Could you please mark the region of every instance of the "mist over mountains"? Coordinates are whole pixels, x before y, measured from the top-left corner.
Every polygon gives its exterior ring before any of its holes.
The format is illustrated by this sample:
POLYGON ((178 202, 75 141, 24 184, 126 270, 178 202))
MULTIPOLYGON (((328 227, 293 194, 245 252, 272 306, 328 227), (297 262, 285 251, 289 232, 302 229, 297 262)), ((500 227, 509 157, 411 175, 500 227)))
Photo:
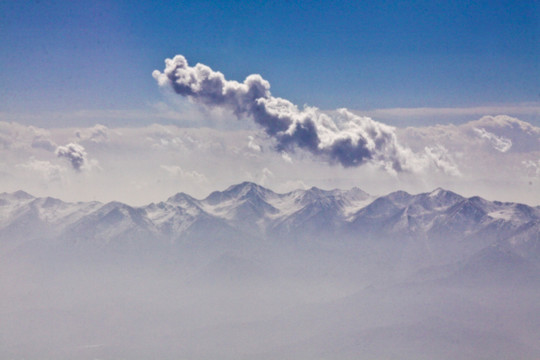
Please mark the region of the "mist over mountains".
POLYGON ((0 354, 2 358, 145 359, 149 358, 228 359, 371 359, 539 358, 540 301, 540 208, 463 196, 443 189, 415 195, 400 191, 376 198, 357 188, 349 190, 323 190, 314 188, 281 194, 247 181, 198 200, 181 192, 162 202, 136 207, 117 202, 90 202, 68 203, 52 198, 37 198, 22 191, 0 194, 0 307, 0 354))
MULTIPOLYGON (((3 252, 16 248, 25 242, 36 240, 85 244, 91 246, 97 243, 114 246, 120 243, 137 241, 152 246, 172 246, 213 240, 227 243, 239 238, 253 242, 268 241, 321 242, 331 244, 349 241, 374 242, 399 238, 401 242, 425 242, 424 249, 420 247, 416 251, 429 251, 434 261, 450 261, 448 251, 458 252, 480 250, 487 246, 498 246, 525 258, 537 260, 540 256, 538 246, 540 230, 540 208, 514 203, 491 202, 479 197, 466 198, 450 191, 439 188, 431 192, 414 195, 401 191, 378 197, 372 196, 357 188, 349 190, 323 190, 316 187, 279 194, 251 182, 245 182, 221 191, 215 191, 203 200, 196 199, 185 193, 179 193, 162 202, 135 208, 117 201, 104 204, 97 202, 68 203, 52 198, 36 198, 22 191, 0 194, 1 222, 0 236, 3 252)), ((458 254, 454 260, 461 260, 458 254)))

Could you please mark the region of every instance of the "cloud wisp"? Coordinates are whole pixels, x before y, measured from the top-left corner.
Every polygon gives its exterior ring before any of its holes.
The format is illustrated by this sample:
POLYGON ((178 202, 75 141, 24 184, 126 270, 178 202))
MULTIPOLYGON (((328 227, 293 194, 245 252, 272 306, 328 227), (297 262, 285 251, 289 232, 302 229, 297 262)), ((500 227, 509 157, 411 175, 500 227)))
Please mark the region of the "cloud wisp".
POLYGON ((305 150, 331 163, 337 163, 345 167, 355 167, 368 162, 378 164, 392 172, 410 170, 410 157, 415 155, 409 150, 400 146, 393 127, 377 122, 367 117, 358 116, 345 109, 339 109, 333 116, 323 112, 317 108, 306 106, 302 109, 286 99, 272 96, 270 92, 270 83, 258 75, 249 75, 243 83, 227 80, 223 74, 199 63, 191 67, 183 55, 178 55, 171 59, 164 60, 166 65, 163 72, 156 70, 152 74, 160 86, 168 88, 196 103, 212 108, 222 108, 231 111, 239 118, 250 118, 263 128, 267 134, 275 140, 277 151, 293 151, 298 148, 305 150))
POLYGON ((501 152, 507 152, 512 146, 512 141, 509 139, 502 136, 498 136, 488 131, 483 128, 473 128, 473 131, 481 138, 486 140, 497 150, 501 152))

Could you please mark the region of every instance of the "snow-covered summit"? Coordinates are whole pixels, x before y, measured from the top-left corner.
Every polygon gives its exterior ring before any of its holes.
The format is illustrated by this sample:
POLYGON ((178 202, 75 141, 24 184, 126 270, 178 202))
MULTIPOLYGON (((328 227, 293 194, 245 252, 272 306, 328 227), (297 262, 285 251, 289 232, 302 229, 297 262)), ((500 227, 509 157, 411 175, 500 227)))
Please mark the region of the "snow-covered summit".
POLYGON ((378 197, 372 196, 357 188, 325 190, 314 187, 280 194, 249 181, 212 193, 204 199, 196 199, 185 193, 179 193, 162 202, 134 208, 118 202, 103 203, 68 203, 54 198, 36 198, 21 191, 10 194, 0 193, 0 241, 10 238, 22 237, 26 240, 36 238, 83 238, 87 241, 122 241, 127 236, 145 241, 156 239, 180 241, 185 238, 195 239, 219 236, 242 238, 319 239, 327 241, 331 239, 393 238, 434 240, 449 243, 468 238, 473 243, 480 238, 482 244, 499 242, 530 248, 532 243, 540 241, 537 235, 540 231, 540 209, 521 204, 488 201, 479 197, 466 198, 450 191, 438 188, 430 192, 414 195, 401 191, 378 197))

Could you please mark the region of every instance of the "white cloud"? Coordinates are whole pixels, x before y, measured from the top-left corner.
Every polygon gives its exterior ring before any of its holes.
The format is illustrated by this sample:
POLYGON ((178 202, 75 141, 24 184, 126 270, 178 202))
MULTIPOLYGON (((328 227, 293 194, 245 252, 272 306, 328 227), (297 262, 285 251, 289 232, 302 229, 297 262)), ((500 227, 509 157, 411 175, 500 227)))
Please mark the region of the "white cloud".
POLYGON ((95 143, 99 143, 108 141, 109 137, 109 130, 106 126, 99 124, 92 127, 84 129, 80 129, 75 132, 76 137, 81 141, 90 141, 95 143))
POLYGON ((22 169, 28 170, 36 174, 42 179, 48 182, 61 182, 63 174, 66 170, 64 168, 58 165, 53 164, 49 161, 37 160, 32 158, 25 163, 16 166, 22 169))
POLYGON ((281 155, 282 159, 288 163, 293 163, 293 161, 291 157, 288 153, 284 152, 282 152, 281 155))
POLYGON ((509 150, 512 146, 512 141, 502 136, 498 136, 494 134, 489 132, 482 128, 478 128, 474 127, 473 130, 480 138, 485 139, 497 150, 501 152, 505 152, 509 150))
POLYGON ((160 165, 160 168, 172 176, 197 182, 201 182, 208 183, 208 180, 205 175, 198 172, 194 170, 190 171, 187 171, 176 165, 160 165))
POLYGON ((258 183, 264 186, 265 186, 270 178, 274 178, 275 177, 272 171, 271 171, 266 167, 262 169, 260 176, 258 180, 258 183))
POLYGON ((448 151, 444 146, 440 145, 434 146, 426 146, 425 151, 429 164, 432 164, 435 168, 440 169, 446 174, 453 176, 461 176, 461 173, 455 161, 451 156, 448 151))
POLYGON ((401 146, 397 141, 394 128, 365 117, 358 116, 345 109, 338 109, 333 117, 314 107, 305 106, 302 110, 286 99, 275 97, 270 94, 270 84, 259 75, 249 75, 243 83, 226 80, 223 74, 199 63, 194 66, 189 66, 186 59, 180 54, 171 59, 166 59, 164 72, 156 70, 152 73, 159 85, 170 89, 194 102, 212 109, 228 110, 239 118, 249 118, 264 129, 267 135, 272 138, 278 151, 301 149, 330 163, 336 163, 346 167, 355 167, 368 162, 373 162, 394 173, 414 169, 409 166, 408 161, 415 155, 401 146))
POLYGON ((503 115, 497 116, 485 116, 477 120, 471 121, 457 126, 452 124, 421 127, 410 127, 397 130, 398 138, 406 145, 417 151, 426 144, 441 144, 452 152, 458 152, 465 148, 474 148, 480 152, 485 143, 503 153, 514 152, 532 152, 540 150, 540 128, 518 119, 503 115), (478 138, 486 140, 486 142, 479 142, 478 138))
POLYGON ((12 122, 0 122, 0 145, 2 148, 25 149, 31 148, 44 149, 48 151, 54 151, 56 144, 51 138, 51 133, 50 131, 32 126, 27 126, 12 122))
POLYGON ((73 169, 77 171, 80 171, 86 167, 88 163, 87 156, 85 149, 82 145, 75 143, 70 143, 64 146, 58 146, 54 153, 59 157, 67 159, 70 163, 73 169))
POLYGON ((539 184, 529 184, 530 173, 535 171, 529 161, 540 157, 540 128, 526 122, 501 114, 500 116, 487 116, 459 125, 439 125, 423 127, 411 127, 397 130, 397 135, 401 143, 419 153, 426 148, 431 149, 425 153, 436 159, 436 155, 445 155, 431 164, 439 166, 441 170, 453 175, 457 175, 455 181, 428 173, 423 178, 427 184, 450 187, 465 194, 478 194, 493 199, 513 200, 517 198, 526 203, 539 196, 531 196, 536 191, 540 193, 539 184), (432 149, 440 149, 441 145, 446 150, 433 153, 432 149), (525 167, 529 163, 529 168, 525 167))
POLYGON ((411 124, 440 122, 448 122, 457 119, 469 120, 473 118, 479 118, 488 114, 494 115, 501 114, 506 114, 515 117, 527 117, 532 119, 537 118, 540 113, 540 103, 535 102, 531 103, 509 104, 458 108, 439 108, 431 107, 409 108, 395 108, 364 110, 354 110, 355 113, 381 120, 389 121, 393 123, 411 124))
POLYGON ((520 152, 524 153, 534 151, 538 151, 540 148, 540 127, 536 127, 529 123, 509 116, 499 115, 501 116, 485 116, 477 120, 464 125, 465 126, 471 128, 482 128, 500 138, 503 138, 512 143, 512 147, 510 151, 515 152, 520 152))
POLYGON ((257 152, 261 152, 262 150, 261 146, 256 143, 255 142, 254 136, 250 136, 252 135, 248 136, 248 148, 249 148, 257 152))
POLYGON ((31 147, 34 148, 38 148, 43 149, 50 152, 54 152, 58 146, 55 142, 50 139, 46 137, 41 136, 37 136, 32 140, 31 147))
POLYGON ((536 160, 523 160, 522 163, 525 167, 527 170, 529 176, 532 177, 539 177, 540 175, 540 159, 536 160))

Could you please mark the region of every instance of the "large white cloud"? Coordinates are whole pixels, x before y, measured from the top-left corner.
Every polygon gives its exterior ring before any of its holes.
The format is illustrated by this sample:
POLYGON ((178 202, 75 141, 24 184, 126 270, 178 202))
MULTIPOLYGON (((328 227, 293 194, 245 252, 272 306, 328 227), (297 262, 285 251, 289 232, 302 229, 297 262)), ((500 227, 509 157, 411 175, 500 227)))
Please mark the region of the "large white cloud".
POLYGON ((191 67, 183 56, 178 55, 171 59, 166 59, 164 72, 156 70, 152 73, 160 86, 171 88, 177 93, 207 107, 228 109, 239 118, 251 118, 264 129, 266 133, 274 139, 278 151, 293 151, 298 148, 305 150, 332 163, 338 163, 345 167, 353 167, 369 162, 374 162, 394 172, 413 169, 410 163, 414 154, 400 146, 397 140, 394 128, 365 117, 358 116, 345 109, 341 109, 335 112, 335 116, 331 116, 314 107, 305 106, 302 110, 286 99, 272 96, 270 92, 270 84, 259 75, 249 75, 242 83, 225 79, 223 74, 199 63, 191 67))

